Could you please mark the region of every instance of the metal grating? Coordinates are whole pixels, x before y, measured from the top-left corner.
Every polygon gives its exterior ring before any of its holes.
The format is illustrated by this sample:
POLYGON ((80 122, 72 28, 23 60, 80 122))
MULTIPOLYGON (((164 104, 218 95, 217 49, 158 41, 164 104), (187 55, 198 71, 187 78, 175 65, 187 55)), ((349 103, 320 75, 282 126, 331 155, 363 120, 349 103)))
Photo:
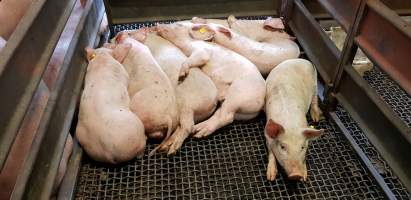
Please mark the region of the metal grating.
MULTIPOLYGON (((76 190, 76 199, 241 199, 271 199, 275 198, 288 199, 384 199, 383 194, 372 178, 367 172, 351 147, 335 125, 325 120, 320 122, 319 127, 326 129, 325 134, 311 144, 307 158, 307 162, 309 170, 309 180, 306 184, 291 182, 285 179, 284 173, 280 171, 276 181, 269 183, 266 179, 266 169, 267 155, 263 133, 265 119, 261 115, 257 118, 247 122, 237 122, 222 129, 206 140, 188 140, 174 157, 169 157, 160 154, 151 158, 147 157, 148 152, 154 148, 155 144, 148 144, 143 158, 133 160, 122 165, 113 166, 103 165, 95 162, 86 156, 83 160, 79 175, 79 180, 76 190)), ((379 155, 358 128, 350 130, 363 149, 374 149, 369 152, 365 151, 367 155, 372 157, 374 164, 380 164, 379 170, 385 172, 383 176, 390 187, 399 199, 409 199, 410 195, 393 174, 386 163, 379 155), (361 141, 367 141, 362 145, 361 141)), ((117 25, 113 27, 115 33, 125 29, 133 29, 151 25, 154 23, 142 23, 138 24, 117 25)), ((344 118, 343 122, 349 125, 355 124, 346 112, 340 112, 338 116, 344 118)), ((248 19, 262 19, 266 17, 252 17, 248 19)))
POLYGON ((342 106, 337 106, 336 113, 338 117, 343 123, 353 137, 357 143, 373 164, 377 170, 384 179, 390 189, 391 189, 398 199, 411 199, 411 195, 403 185, 400 181, 398 177, 394 174, 392 170, 378 152, 377 150, 371 143, 361 130, 357 124, 351 117, 348 112, 344 110, 342 106))
POLYGON ((372 70, 364 73, 364 79, 369 83, 371 87, 375 89, 376 91, 388 105, 392 108, 394 112, 398 114, 402 121, 407 124, 408 127, 411 128, 411 97, 397 84, 392 80, 391 80, 389 76, 382 71, 375 65, 372 70))
POLYGON ((88 158, 84 158, 80 171, 76 199, 129 199, 133 198, 140 199, 269 199, 275 198, 290 199, 383 199, 383 195, 373 179, 368 174, 344 137, 334 125, 324 120, 319 123, 319 127, 326 129, 325 134, 311 144, 307 158, 309 180, 306 184, 291 182, 285 179, 284 173, 280 172, 276 180, 271 183, 266 180, 267 153, 263 133, 265 118, 261 115, 256 119, 246 122, 237 122, 218 131, 208 139, 202 140, 188 140, 174 157, 168 157, 161 154, 148 158, 147 154, 154 148, 153 144, 148 144, 144 157, 119 166, 108 166, 95 163, 88 158))
MULTIPOLYGON (((137 29, 143 27, 149 27, 154 26, 156 22, 145 22, 143 23, 128 24, 124 24, 114 25, 113 28, 114 32, 113 35, 114 35, 123 30, 130 30, 137 29)), ((242 19, 259 20, 263 20, 270 16, 245 16, 243 17, 235 17, 238 19, 242 19)), ((175 22, 177 20, 169 20, 167 21, 159 21, 159 23, 164 23, 166 24, 175 22)))

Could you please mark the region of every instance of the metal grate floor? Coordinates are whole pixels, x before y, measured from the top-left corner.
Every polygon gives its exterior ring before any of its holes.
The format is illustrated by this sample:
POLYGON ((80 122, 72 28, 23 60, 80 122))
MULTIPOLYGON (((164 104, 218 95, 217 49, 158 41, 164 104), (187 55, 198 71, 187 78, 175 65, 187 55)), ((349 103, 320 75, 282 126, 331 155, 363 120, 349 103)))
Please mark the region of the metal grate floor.
POLYGON ((356 142, 367 156, 380 174, 384 179, 390 189, 391 189, 398 199, 411 199, 411 195, 403 185, 400 181, 398 177, 394 174, 392 170, 381 156, 375 147, 371 143, 361 130, 357 124, 349 115, 347 111, 344 110, 342 106, 338 106, 336 112, 337 115, 344 125, 349 131, 352 136, 356 142))
POLYGON ((84 159, 80 170, 80 176, 76 193, 76 199, 129 199, 133 198, 140 199, 276 199, 383 199, 383 195, 374 181, 368 174, 344 137, 333 124, 326 121, 321 121, 318 127, 326 129, 325 134, 311 144, 307 158, 309 180, 306 184, 291 182, 285 179, 285 175, 281 171, 275 182, 267 182, 266 174, 267 155, 263 133, 265 118, 261 115, 256 119, 246 122, 237 122, 218 131, 208 139, 202 140, 188 140, 174 157, 168 157, 161 154, 148 158, 147 154, 155 145, 149 144, 142 159, 137 159, 120 166, 107 166, 96 163, 87 158, 84 159))
MULTIPOLYGON (((147 155, 156 145, 148 144, 143 158, 133 160, 122 165, 110 166, 97 163, 84 155, 81 167, 75 195, 76 199, 271 199, 275 198, 284 199, 384 199, 383 193, 366 170, 347 141, 334 124, 328 121, 324 120, 319 123, 319 128, 327 129, 320 139, 313 142, 308 151, 307 159, 309 180, 306 184, 288 181, 281 170, 275 182, 267 182, 266 174, 267 155, 263 133, 265 117, 261 115, 257 118, 247 122, 236 122, 216 132, 213 136, 204 140, 193 140, 189 139, 175 156, 171 157, 159 154, 148 159, 147 155)), ((410 199, 410 195, 393 174, 388 166, 375 149, 344 110, 340 107, 337 113, 360 145, 380 171, 387 183, 399 199, 410 199)), ((113 26, 115 33, 122 30, 139 28, 143 26, 150 26, 154 23, 141 23, 113 26)), ((248 19, 260 19, 265 17, 252 17, 248 19)))
POLYGON ((398 115, 411 129, 411 97, 397 84, 392 80, 391 80, 389 76, 382 71, 375 65, 372 70, 365 73, 363 78, 369 83, 371 87, 375 89, 376 91, 382 98, 398 115))

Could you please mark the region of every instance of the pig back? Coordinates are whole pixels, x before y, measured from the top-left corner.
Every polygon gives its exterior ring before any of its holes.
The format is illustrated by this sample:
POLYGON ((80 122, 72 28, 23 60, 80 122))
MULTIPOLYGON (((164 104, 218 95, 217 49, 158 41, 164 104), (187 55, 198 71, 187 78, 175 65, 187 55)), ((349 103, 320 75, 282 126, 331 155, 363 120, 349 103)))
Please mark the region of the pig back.
POLYGON ((91 98, 92 104, 98 104, 101 102, 101 107, 105 108, 113 106, 120 106, 127 107, 130 101, 127 93, 128 77, 127 73, 120 63, 115 60, 111 56, 107 55, 97 55, 95 59, 91 60, 87 69, 87 72, 85 80, 85 87, 83 92, 82 101, 91 98))
POLYGON ((145 44, 150 50, 154 58, 165 73, 169 78, 173 86, 176 87, 178 83, 179 74, 182 63, 188 58, 181 52, 181 50, 167 40, 151 32, 146 39, 145 44))
POLYGON ((292 114, 305 115, 309 108, 313 96, 316 95, 316 71, 313 65, 309 61, 302 59, 290 59, 281 63, 275 68, 272 70, 267 78, 266 83, 267 87, 266 110, 267 115, 282 115, 281 111, 287 110, 292 114))
POLYGON ((128 91, 131 98, 139 91, 145 88, 150 85, 157 84, 168 88, 172 88, 171 82, 165 73, 161 68, 156 61, 148 48, 144 44, 142 48, 132 47, 126 58, 124 59, 123 64, 129 75, 129 80, 128 91))
MULTIPOLYGON (((210 76, 214 81, 219 80, 225 80, 225 82, 231 82, 237 78, 244 76, 261 76, 260 72, 254 64, 249 60, 237 53, 225 47, 215 44, 210 43, 206 43, 209 48, 210 48, 212 52, 211 57, 208 63, 202 68, 204 72, 210 76)), ((202 40, 198 42, 203 42, 202 40)))
POLYGON ((106 162, 115 163, 127 160, 133 158, 145 145, 145 138, 143 125, 139 118, 129 110, 129 104, 130 100, 127 91, 128 76, 122 65, 115 60, 109 55, 97 55, 90 63, 87 71, 85 85, 80 104, 79 122, 77 128, 76 135, 80 143, 88 154, 96 160, 106 162))

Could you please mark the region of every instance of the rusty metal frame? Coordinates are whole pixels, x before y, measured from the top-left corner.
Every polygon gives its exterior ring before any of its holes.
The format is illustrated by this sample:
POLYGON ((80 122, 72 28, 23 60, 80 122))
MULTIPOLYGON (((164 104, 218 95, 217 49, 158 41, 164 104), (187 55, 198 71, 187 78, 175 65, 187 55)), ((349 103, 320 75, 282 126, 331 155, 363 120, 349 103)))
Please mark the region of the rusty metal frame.
POLYGON ((6 46, 0 54, 0 91, 4 94, 1 99, 0 124, 0 171, 3 167, 6 159, 31 100, 43 74, 60 36, 74 6, 75 0, 60 1, 58 0, 38 0, 33 3, 10 38, 6 46), (47 37, 43 34, 47 32, 47 37))
MULTIPOLYGON (((318 0, 324 8, 344 29, 348 34, 342 52, 338 51, 333 43, 325 34, 318 23, 300 0, 294 0, 286 15, 289 19, 288 25, 296 35, 308 56, 316 66, 326 85, 326 100, 328 112, 332 113, 336 101, 342 104, 357 122, 366 135, 378 150, 408 190, 411 190, 411 161, 408 154, 411 150, 411 130, 406 125, 356 71, 352 68, 352 61, 359 46, 373 62, 377 64, 406 90, 408 90, 408 81, 411 80, 410 69, 407 73, 403 64, 409 59, 404 55, 410 52, 411 39, 409 27, 404 28, 400 17, 378 0, 350 0, 346 1, 332 0, 318 0), (376 34, 369 31, 375 29, 378 24, 388 28, 380 31, 376 34), (400 52, 395 55, 385 53, 386 47, 400 52), (398 39, 390 39, 393 37, 401 37, 398 39), (393 72, 401 71, 400 75, 393 72)), ((382 182, 382 189, 386 187, 382 182)))
POLYGON ((77 105, 85 75, 87 63, 84 53, 85 46, 94 46, 100 23, 104 14, 103 1, 87 1, 87 2, 70 44, 62 65, 61 70, 49 100, 47 104, 46 111, 42 118, 27 159, 24 164, 23 171, 19 176, 15 187, 13 191, 11 199, 49 199, 51 194, 66 140, 74 115, 77 105))

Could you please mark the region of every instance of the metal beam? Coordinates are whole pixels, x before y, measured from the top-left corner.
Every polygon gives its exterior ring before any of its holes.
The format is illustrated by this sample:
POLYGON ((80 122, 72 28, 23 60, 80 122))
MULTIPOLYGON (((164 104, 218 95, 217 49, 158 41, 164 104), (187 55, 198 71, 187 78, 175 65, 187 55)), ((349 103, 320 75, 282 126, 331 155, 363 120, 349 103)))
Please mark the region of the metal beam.
POLYGON ((333 16, 335 20, 339 23, 346 32, 348 32, 350 25, 353 23, 356 12, 356 10, 360 4, 361 0, 347 0, 343 1, 339 0, 318 0, 320 3, 329 14, 333 16))
POLYGON ((0 91, 3 95, 1 99, 0 124, 0 169, 2 169, 10 148, 13 143, 22 121, 26 113, 31 100, 43 74, 60 36, 70 15, 71 11, 74 6, 75 0, 68 0, 64 1, 54 0, 39 0, 33 2, 31 6, 10 38, 5 48, 0 52, 0 91))
POLYGON ((411 68, 409 63, 411 48, 411 28, 409 24, 402 19, 393 11, 377 0, 367 1, 367 11, 364 16, 359 28, 359 32, 355 39, 357 43, 364 52, 369 58, 389 75, 411 96, 411 68))
POLYGON ((61 68, 61 71, 46 108, 46 112, 43 117, 35 138, 32 145, 30 153, 23 167, 24 171, 18 178, 17 183, 12 195, 12 199, 49 199, 50 197, 63 151, 68 132, 73 119, 74 113, 80 94, 86 70, 87 62, 84 55, 84 48, 87 46, 93 46, 104 11, 102 1, 87 1, 83 14, 75 31, 72 42, 71 42, 61 68))

